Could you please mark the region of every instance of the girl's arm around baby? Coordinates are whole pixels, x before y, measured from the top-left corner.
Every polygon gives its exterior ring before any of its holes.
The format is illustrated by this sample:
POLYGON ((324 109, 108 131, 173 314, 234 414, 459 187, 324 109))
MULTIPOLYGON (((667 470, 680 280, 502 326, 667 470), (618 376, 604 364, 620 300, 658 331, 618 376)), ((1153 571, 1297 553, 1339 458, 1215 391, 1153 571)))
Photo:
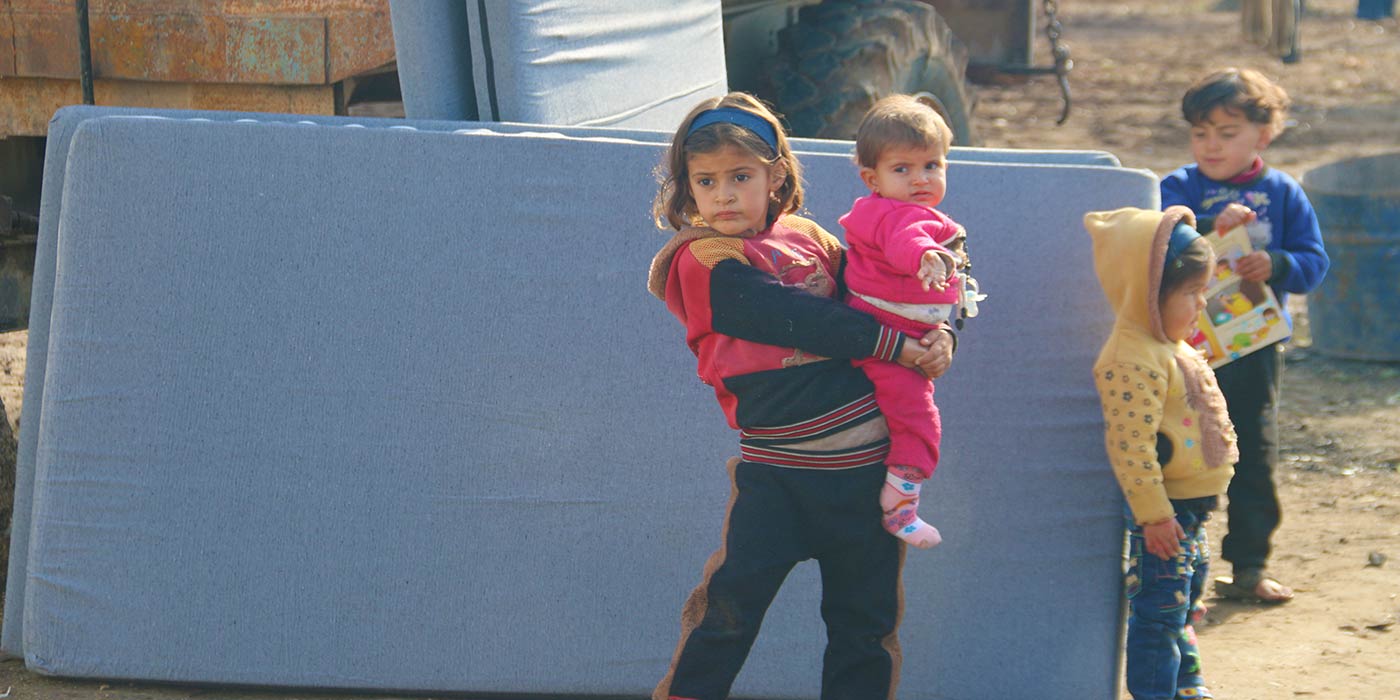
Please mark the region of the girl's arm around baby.
MULTIPOLYGON (((831 298, 814 294, 800 288, 784 285, 773 275, 737 261, 727 260, 716 264, 712 270, 695 270, 709 276, 710 304, 713 328, 716 332, 749 341, 799 349, 829 358, 852 359, 876 356, 889 360, 897 359, 903 342, 898 333, 881 325, 872 317, 831 298)), ((682 275, 689 272, 683 262, 682 275)))
POLYGON ((875 356, 918 368, 928 376, 937 377, 947 370, 955 343, 950 331, 935 330, 922 339, 907 339, 902 334, 878 323, 874 318, 835 299, 816 295, 799 288, 783 285, 770 274, 734 260, 724 260, 709 269, 697 263, 693 266, 682 260, 681 275, 707 274, 712 327, 716 332, 753 342, 800 349, 820 356, 838 359, 855 359, 875 356))

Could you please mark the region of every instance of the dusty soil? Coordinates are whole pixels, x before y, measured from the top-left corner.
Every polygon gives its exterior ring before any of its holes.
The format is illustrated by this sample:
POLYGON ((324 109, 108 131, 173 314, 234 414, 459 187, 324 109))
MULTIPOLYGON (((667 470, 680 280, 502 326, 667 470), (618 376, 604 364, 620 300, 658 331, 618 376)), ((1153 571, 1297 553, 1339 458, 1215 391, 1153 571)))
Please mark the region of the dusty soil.
MULTIPOLYGON (((1286 355, 1281 414, 1283 464, 1278 475, 1285 519, 1275 538, 1274 573, 1298 592, 1294 602, 1273 608, 1215 600, 1200 633, 1207 676, 1217 697, 1237 700, 1400 697, 1400 440, 1400 365, 1337 361, 1311 351, 1305 322, 1286 355)), ((1189 161, 1186 126, 1178 102, 1189 82, 1215 68, 1230 65, 1259 69, 1282 84, 1294 100, 1288 130, 1264 153, 1270 164, 1300 178, 1308 169, 1348 157, 1400 151, 1400 22, 1355 20, 1356 3, 1345 0, 1309 0, 1302 27, 1302 61, 1287 65, 1241 40, 1239 12, 1219 10, 1220 0, 1177 2, 1142 0, 1067 0, 1060 3, 1066 38, 1075 56, 1073 113, 1066 125, 1056 127, 1060 96, 1052 80, 980 88, 976 122, 986 146, 1100 148, 1116 153, 1126 166, 1150 169, 1161 175, 1189 161)), ((1223 515, 1212 524, 1216 553, 1227 522, 1223 515)), ((1228 574, 1228 563, 1215 560, 1215 569, 1228 574)), ((949 190, 956 187, 956 171, 951 171, 949 190)))
MULTIPOLYGON (((1400 364, 1346 362, 1328 358, 1309 350, 1305 304, 1297 304, 1303 322, 1286 356, 1282 411, 1283 463, 1278 476, 1286 519, 1276 536, 1275 573, 1299 592, 1296 601, 1281 607, 1263 607, 1216 600, 1200 632, 1208 675, 1217 698, 1237 700, 1400 697, 1400 460, 1400 364)), ((1400 140, 1400 22, 1354 20, 1356 3, 1348 0, 1310 0, 1302 28, 1302 61, 1287 65, 1241 40, 1239 13, 1220 0, 1060 0, 1061 17, 1076 65, 1073 77, 1074 107, 1068 124, 1056 127, 1060 94, 1051 79, 979 88, 975 124, 986 146, 1108 149, 1128 166, 1165 172, 1187 161, 1186 132, 1177 105, 1188 82, 1212 68, 1229 64, 1258 68, 1281 82, 1294 98, 1291 126, 1266 154, 1271 164, 1300 177, 1305 170, 1342 158, 1397 150, 1400 140)), ((367 696, 177 687, 47 679, 27 672, 18 660, 0 661, 0 698, 76 700, 167 700, 199 697, 279 700, 363 698, 367 696)), ((25 333, 0 334, 0 393, 12 421, 20 420, 25 333)), ((1213 524, 1217 540, 1225 525, 1223 516, 1213 524)))

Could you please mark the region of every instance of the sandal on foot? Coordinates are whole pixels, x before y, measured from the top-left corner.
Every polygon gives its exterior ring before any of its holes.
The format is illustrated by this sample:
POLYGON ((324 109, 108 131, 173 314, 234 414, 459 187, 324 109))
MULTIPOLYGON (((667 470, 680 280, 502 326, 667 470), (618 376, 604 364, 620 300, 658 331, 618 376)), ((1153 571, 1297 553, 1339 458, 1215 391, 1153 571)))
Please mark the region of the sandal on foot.
POLYGON ((1293 597, 1292 590, 1267 574, 1264 569, 1245 569, 1236 572, 1234 577, 1220 577, 1215 579, 1215 594, 1222 598, 1261 603, 1268 605, 1279 605, 1290 601, 1293 597), (1260 588, 1269 584, 1277 590, 1277 594, 1267 595, 1261 593, 1260 588))
POLYGON ((1180 688, 1176 691, 1175 700, 1192 700, 1213 699, 1213 696, 1207 688, 1202 686, 1191 688, 1180 688))

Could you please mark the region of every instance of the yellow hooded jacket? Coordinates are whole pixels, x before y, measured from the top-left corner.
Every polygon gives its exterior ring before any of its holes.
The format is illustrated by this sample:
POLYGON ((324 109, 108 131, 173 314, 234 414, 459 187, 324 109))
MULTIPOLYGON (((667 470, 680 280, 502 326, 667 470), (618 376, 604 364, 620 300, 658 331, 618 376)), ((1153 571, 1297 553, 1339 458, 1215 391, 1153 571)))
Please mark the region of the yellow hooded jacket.
POLYGON ((1158 523, 1174 516, 1171 500, 1219 495, 1227 489, 1237 457, 1236 436, 1212 370, 1201 355, 1185 341, 1170 342, 1163 330, 1158 297, 1169 238, 1177 222, 1195 223, 1191 210, 1173 206, 1162 212, 1130 208, 1086 214, 1085 225, 1092 238, 1095 270, 1116 317, 1115 325, 1093 368, 1105 418, 1105 443, 1109 459, 1138 524, 1158 523), (1168 461, 1160 461, 1158 445, 1171 446, 1168 461))

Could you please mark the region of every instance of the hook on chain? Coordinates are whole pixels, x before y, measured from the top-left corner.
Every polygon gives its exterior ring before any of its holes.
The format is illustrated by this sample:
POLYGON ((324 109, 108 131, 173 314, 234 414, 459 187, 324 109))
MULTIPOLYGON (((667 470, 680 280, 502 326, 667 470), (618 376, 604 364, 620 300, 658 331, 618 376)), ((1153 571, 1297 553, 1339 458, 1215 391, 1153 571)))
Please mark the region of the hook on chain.
POLYGON ((1044 10, 1047 19, 1046 34, 1051 44, 1052 55, 1054 62, 1054 69, 1063 99, 1063 108, 1055 124, 1062 125, 1067 121, 1071 106, 1071 96, 1068 75, 1074 66, 1068 45, 1060 42, 1063 35, 1063 26, 1058 18, 1058 0, 1044 0, 1044 10))

